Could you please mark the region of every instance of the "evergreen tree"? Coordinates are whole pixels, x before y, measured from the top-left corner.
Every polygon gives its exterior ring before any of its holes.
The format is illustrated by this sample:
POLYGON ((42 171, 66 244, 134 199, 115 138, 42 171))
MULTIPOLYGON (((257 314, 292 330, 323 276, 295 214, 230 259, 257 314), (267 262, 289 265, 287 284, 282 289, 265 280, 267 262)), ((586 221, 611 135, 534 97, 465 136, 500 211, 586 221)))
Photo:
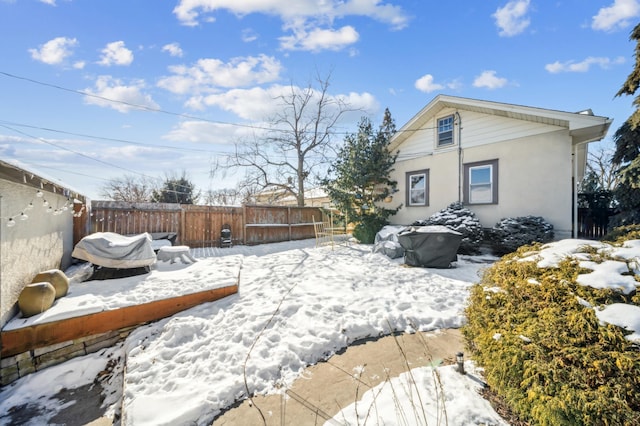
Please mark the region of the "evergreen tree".
MULTIPOLYGON (((612 220, 611 225, 616 226, 640 223, 640 97, 636 97, 633 103, 638 108, 616 132, 614 138, 616 149, 612 161, 616 169, 618 183, 614 193, 620 213, 612 220)), ((636 41, 635 55, 636 59, 635 66, 616 96, 635 94, 640 84, 640 24, 637 24, 631 34, 630 39, 636 41)))
MULTIPOLYGON (((634 95, 640 85, 640 24, 637 24, 632 31, 630 37, 631 41, 636 41, 635 54, 635 66, 631 73, 628 75, 627 79, 619 91, 617 92, 616 97, 624 95, 634 95)), ((640 124, 640 95, 634 99, 633 103, 636 107, 636 110, 627 121, 634 128, 640 124)))
POLYGON ((378 130, 374 131, 371 121, 364 116, 359 123, 357 133, 345 136, 343 147, 339 151, 337 159, 330 169, 330 175, 336 177, 324 179, 322 183, 334 204, 347 216, 348 220, 357 223, 353 235, 363 243, 372 243, 377 232, 388 223, 387 218, 396 213, 402 206, 392 209, 385 208, 381 202, 396 190, 397 182, 389 178, 398 154, 389 152, 390 139, 396 131, 394 119, 386 108, 382 124, 378 130))
POLYGON ((195 204, 199 197, 199 193, 195 194, 195 186, 187 177, 184 171, 180 177, 174 176, 167 176, 163 185, 160 189, 154 190, 151 198, 151 202, 164 203, 195 204))
POLYGON ((614 140, 616 144, 616 150, 612 159, 613 163, 616 167, 616 173, 618 178, 618 182, 614 192, 615 199, 619 213, 611 220, 611 227, 640 223, 640 127, 634 127, 628 119, 616 132, 614 136, 614 140))

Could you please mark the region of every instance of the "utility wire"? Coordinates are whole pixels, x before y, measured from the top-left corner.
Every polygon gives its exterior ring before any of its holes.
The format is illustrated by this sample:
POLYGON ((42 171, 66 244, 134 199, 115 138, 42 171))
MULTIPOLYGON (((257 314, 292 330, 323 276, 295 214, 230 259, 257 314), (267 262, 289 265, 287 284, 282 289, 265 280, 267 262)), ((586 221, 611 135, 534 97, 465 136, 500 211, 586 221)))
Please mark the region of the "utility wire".
MULTIPOLYGON (((161 178, 154 177, 146 175, 137 171, 98 159, 66 147, 64 147, 54 143, 13 128, 3 124, 0 124, 0 126, 17 133, 27 137, 32 138, 41 142, 55 147, 62 150, 67 151, 82 157, 95 161, 99 163, 135 174, 151 180, 161 180, 161 178)), ((189 194, 189 192, 185 192, 166 189, 163 188, 163 191, 168 192, 179 194, 189 194)), ((178 185, 183 187, 186 185, 178 185)))
MULTIPOLYGON (((292 130, 238 123, 228 122, 217 120, 213 120, 182 113, 173 112, 159 108, 155 108, 120 100, 113 99, 80 90, 72 89, 58 85, 41 81, 34 79, 17 75, 0 70, 0 75, 7 77, 12 78, 55 89, 98 99, 109 102, 121 104, 128 106, 132 108, 145 111, 162 113, 168 115, 211 123, 251 129, 256 130, 275 131, 285 133, 293 132, 292 130)), ((413 133, 421 131, 437 129, 437 125, 432 127, 422 127, 415 129, 399 130, 395 133, 402 133, 409 132, 413 133)), ((358 132, 336 132, 333 134, 350 135, 358 132)))
POLYGON ((156 112, 178 117, 196 120, 203 121, 215 124, 219 124, 259 130, 280 131, 285 132, 288 130, 245 124, 227 122, 188 115, 183 113, 178 113, 165 110, 137 104, 125 101, 112 99, 84 91, 73 89, 25 77, 20 76, 2 71, 0 71, 0 75, 52 88, 68 92, 98 99, 109 102, 121 104, 137 109, 153 112, 156 112))
POLYGON ((9 126, 13 126, 29 128, 33 129, 68 135, 74 136, 114 142, 123 143, 140 146, 158 148, 163 148, 182 151, 193 152, 204 152, 214 154, 227 154, 230 152, 191 148, 187 148, 176 146, 152 144, 150 143, 137 142, 123 139, 105 137, 79 133, 61 130, 26 124, 11 122, 0 119, 0 123, 3 123, 9 126))

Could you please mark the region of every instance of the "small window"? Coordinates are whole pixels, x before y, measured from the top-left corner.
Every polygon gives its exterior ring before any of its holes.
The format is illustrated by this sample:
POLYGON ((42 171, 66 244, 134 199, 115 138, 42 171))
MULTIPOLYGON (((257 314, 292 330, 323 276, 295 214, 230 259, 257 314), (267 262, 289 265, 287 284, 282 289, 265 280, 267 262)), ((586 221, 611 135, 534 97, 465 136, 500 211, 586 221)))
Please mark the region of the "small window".
POLYGON ((498 160, 489 161, 472 163, 464 165, 465 181, 464 202, 468 204, 498 204, 498 160))
POLYGON ((454 142, 453 137, 454 117, 452 115, 444 118, 438 119, 438 146, 440 147, 442 146, 453 145, 454 142))
POLYGON ((422 171, 408 172, 406 176, 407 186, 407 206, 429 206, 429 193, 428 188, 429 170, 420 170, 422 171))

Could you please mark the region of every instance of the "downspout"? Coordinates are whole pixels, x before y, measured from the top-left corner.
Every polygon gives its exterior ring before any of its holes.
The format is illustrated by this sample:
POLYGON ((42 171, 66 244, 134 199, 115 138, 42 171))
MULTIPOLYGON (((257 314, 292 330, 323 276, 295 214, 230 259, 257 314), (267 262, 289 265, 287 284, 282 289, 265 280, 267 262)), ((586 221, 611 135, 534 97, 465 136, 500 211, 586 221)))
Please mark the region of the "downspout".
MULTIPOLYGON (((573 215, 572 238, 578 238, 579 232, 578 225, 578 187, 579 183, 577 179, 578 175, 578 148, 581 144, 577 144, 573 146, 573 163, 574 167, 572 181, 572 205, 573 215)), ((587 148, 588 150, 588 143, 587 148)))
POLYGON ((458 111, 455 112, 458 128, 458 202, 462 204, 462 175, 463 171, 462 164, 462 157, 461 134, 461 119, 460 115, 458 111))

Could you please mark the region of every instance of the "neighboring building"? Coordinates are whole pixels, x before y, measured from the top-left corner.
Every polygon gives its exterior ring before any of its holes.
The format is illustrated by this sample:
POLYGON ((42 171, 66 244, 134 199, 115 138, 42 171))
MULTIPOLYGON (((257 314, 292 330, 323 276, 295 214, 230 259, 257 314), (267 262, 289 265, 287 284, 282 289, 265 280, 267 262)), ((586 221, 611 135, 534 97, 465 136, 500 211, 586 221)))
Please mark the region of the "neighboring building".
MULTIPOLYGON (((282 190, 274 190, 272 191, 266 191, 256 194, 256 200, 257 204, 265 204, 283 206, 297 206, 298 202, 296 197, 282 190)), ((321 188, 310 188, 305 191, 305 207, 319 207, 327 209, 331 208, 331 201, 327 193, 321 188)))
POLYGON ((71 263, 71 254, 74 242, 74 209, 80 214, 86 202, 85 197, 61 185, 23 168, 0 161, 0 327, 4 326, 17 312, 17 301, 22 288, 30 282, 37 273, 51 269, 66 269, 71 263))
POLYGON ((582 179, 585 172, 588 143, 604 139, 612 121, 609 117, 595 116, 590 110, 574 113, 487 101, 439 95, 402 127, 392 139, 389 150, 399 152, 392 178, 397 180, 399 192, 393 196, 391 207, 404 204, 397 214, 390 219, 391 223, 405 225, 429 216, 456 201, 460 201, 475 213, 484 227, 490 227, 503 218, 533 215, 542 217, 554 226, 556 238, 574 237, 577 226, 577 185, 582 179))

